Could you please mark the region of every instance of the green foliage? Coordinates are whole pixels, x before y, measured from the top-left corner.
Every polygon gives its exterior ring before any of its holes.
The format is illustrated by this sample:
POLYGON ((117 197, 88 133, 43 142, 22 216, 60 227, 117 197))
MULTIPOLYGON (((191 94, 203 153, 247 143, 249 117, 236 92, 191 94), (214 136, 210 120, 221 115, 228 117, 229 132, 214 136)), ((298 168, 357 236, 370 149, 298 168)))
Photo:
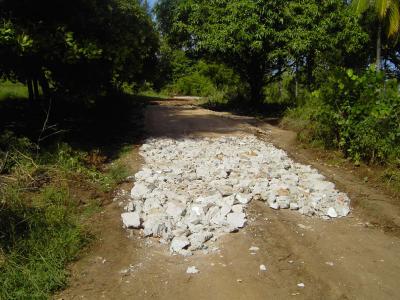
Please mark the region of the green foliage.
POLYGON ((299 89, 299 86, 297 86, 297 96, 296 93, 296 85, 295 78, 291 73, 286 73, 282 75, 281 81, 273 82, 265 86, 264 85, 263 93, 265 97, 264 103, 273 103, 284 104, 287 106, 291 106, 296 105, 297 98, 300 98, 304 95, 299 95, 299 93, 303 93, 304 89, 299 89))
POLYGON ((105 158, 97 151, 90 153, 76 150, 64 143, 47 148, 36 154, 37 147, 27 138, 19 138, 9 131, 0 136, 0 280, 1 284, 0 299, 47 299, 56 291, 66 286, 68 274, 65 269, 68 262, 76 258, 83 246, 87 244, 89 236, 81 222, 90 215, 87 211, 99 206, 98 199, 90 199, 87 189, 98 192, 111 190, 128 175, 125 166, 115 163, 102 170, 105 158), (84 192, 78 189, 84 184, 84 192))
POLYGON ((4 82, 0 82, 0 102, 1 100, 10 99, 19 99, 26 98, 28 97, 27 92, 27 88, 23 84, 10 82, 11 81, 6 81, 4 82))
POLYGON ((398 82, 394 80, 385 80, 382 73, 377 74, 373 68, 358 76, 352 69, 346 71, 340 70, 328 78, 327 83, 313 93, 305 106, 290 112, 288 116, 295 117, 296 113, 301 115, 301 120, 309 119, 311 124, 308 130, 313 140, 317 139, 322 140, 325 146, 338 148, 342 150, 345 155, 351 158, 357 163, 363 160, 372 163, 389 163, 400 164, 400 99, 398 82))
POLYGON ((304 79, 309 85, 314 84, 317 74, 322 78, 334 66, 354 66, 365 65, 365 56, 360 54, 369 36, 360 27, 346 2, 339 0, 319 2, 314 0, 302 1, 251 1, 247 0, 233 1, 205 1, 183 0, 181 1, 162 1, 164 5, 173 2, 170 7, 173 12, 169 14, 168 20, 174 18, 173 26, 165 33, 181 42, 184 49, 198 56, 212 58, 234 68, 248 88, 247 97, 254 101, 253 107, 263 102, 263 86, 280 79, 280 76, 286 72, 295 72, 299 80, 304 79))
POLYGON ((200 96, 206 98, 212 102, 222 102, 234 99, 236 97, 243 92, 243 84, 241 84, 239 76, 230 68, 222 64, 214 63, 209 63, 203 60, 201 60, 192 66, 186 65, 186 68, 180 68, 181 64, 175 69, 177 73, 175 81, 168 87, 168 91, 174 94, 200 96), (184 75, 179 77, 182 73, 184 75))
POLYGON ((353 0, 352 3, 354 11, 358 15, 362 15, 367 10, 372 7, 375 11, 376 16, 380 22, 386 23, 387 27, 388 36, 392 36, 399 31, 400 21, 400 13, 399 9, 400 9, 398 1, 388 0, 353 0))
POLYGON ((156 59, 155 53, 158 47, 158 36, 153 27, 153 23, 145 8, 139 1, 117 0, 100 1, 96 0, 80 0, 62 3, 43 0, 33 2, 4 0, 0 2, 0 16, 3 20, 0 24, 0 78, 5 78, 17 80, 23 83, 30 81, 41 84, 43 92, 47 95, 50 91, 66 94, 84 96, 98 95, 107 91, 113 87, 119 88, 123 83, 138 84, 152 78, 156 59))
POLYGON ((175 31, 177 35, 189 37, 184 41, 185 47, 192 49, 197 53, 205 53, 211 57, 216 57, 234 69, 250 87, 250 98, 256 102, 260 101, 262 97, 262 86, 267 70, 275 68, 277 62, 276 57, 281 45, 279 39, 284 2, 270 1, 271 2, 243 0, 239 1, 182 1, 177 10, 176 16, 175 31))
POLYGON ((77 224, 75 219, 77 214, 76 207, 72 201, 66 188, 62 187, 48 186, 38 193, 29 201, 21 190, 9 187, 1 189, 0 222, 0 229, 1 233, 0 244, 2 251, 3 260, 0 264, 0 281, 2 285, 0 292, 0 299, 47 299, 51 293, 66 285, 67 274, 64 270, 66 264, 77 256, 78 252, 86 242, 87 238, 84 232, 77 224))

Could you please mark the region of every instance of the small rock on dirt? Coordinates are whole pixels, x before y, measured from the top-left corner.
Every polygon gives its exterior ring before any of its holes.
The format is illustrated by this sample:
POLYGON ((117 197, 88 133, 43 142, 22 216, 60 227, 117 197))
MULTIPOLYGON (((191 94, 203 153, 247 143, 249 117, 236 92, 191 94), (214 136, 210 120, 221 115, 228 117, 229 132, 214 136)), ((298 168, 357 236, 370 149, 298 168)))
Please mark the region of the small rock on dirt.
POLYGON ((199 273, 199 270, 194 266, 190 266, 192 267, 188 267, 186 271, 187 274, 195 274, 199 273))

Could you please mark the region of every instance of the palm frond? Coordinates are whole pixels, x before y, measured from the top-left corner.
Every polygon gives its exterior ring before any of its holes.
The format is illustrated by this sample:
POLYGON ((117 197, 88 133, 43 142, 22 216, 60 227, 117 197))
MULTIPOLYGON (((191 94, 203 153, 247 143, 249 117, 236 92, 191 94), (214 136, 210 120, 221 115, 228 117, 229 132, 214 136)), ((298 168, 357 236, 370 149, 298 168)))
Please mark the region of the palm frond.
POLYGON ((353 11, 358 15, 360 15, 364 13, 368 8, 370 5, 370 0, 353 0, 351 4, 352 6, 353 11))
POLYGON ((393 0, 375 0, 375 8, 379 19, 382 20, 384 19, 387 13, 389 7, 392 1, 393 0))
POLYGON ((388 18, 389 22, 388 27, 388 36, 391 36, 398 32, 400 27, 400 9, 399 4, 397 0, 393 0, 389 1, 391 2, 388 8, 387 13, 388 18))

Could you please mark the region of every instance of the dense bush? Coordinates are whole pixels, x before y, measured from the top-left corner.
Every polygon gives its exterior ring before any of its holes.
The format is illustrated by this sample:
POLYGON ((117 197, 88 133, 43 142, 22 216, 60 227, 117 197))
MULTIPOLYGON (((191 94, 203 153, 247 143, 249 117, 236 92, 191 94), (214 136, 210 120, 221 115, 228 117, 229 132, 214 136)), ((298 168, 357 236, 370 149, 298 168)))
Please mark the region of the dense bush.
POLYGON ((307 136, 312 140, 318 140, 328 147, 340 148, 346 156, 351 158, 357 163, 362 160, 371 163, 400 163, 400 103, 399 86, 397 80, 386 80, 382 74, 371 69, 360 75, 355 74, 352 70, 340 70, 331 75, 325 84, 309 96, 305 105, 289 111, 287 118, 303 120, 304 124, 301 134, 307 136))
MULTIPOLYGON (((184 73, 180 67, 179 71, 183 76, 175 78, 174 82, 168 86, 168 92, 176 94, 189 95, 206 97, 209 101, 216 102, 224 102, 235 98, 243 92, 243 86, 238 75, 230 68, 222 64, 216 63, 209 63, 203 60, 200 60, 192 66, 188 67, 184 73)), ((180 66, 183 64, 178 64, 176 65, 180 66)))

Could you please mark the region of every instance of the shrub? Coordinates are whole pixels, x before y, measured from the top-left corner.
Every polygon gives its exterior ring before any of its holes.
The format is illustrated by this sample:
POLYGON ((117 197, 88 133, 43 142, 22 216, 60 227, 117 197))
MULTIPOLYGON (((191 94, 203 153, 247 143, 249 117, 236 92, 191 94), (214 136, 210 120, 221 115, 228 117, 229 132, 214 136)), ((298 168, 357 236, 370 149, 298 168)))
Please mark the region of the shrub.
POLYGON ((304 106, 292 110, 287 113, 288 118, 308 119, 308 135, 310 140, 321 140, 325 146, 338 148, 342 150, 345 155, 358 163, 362 160, 371 163, 391 163, 400 164, 400 103, 399 86, 397 80, 386 80, 382 74, 371 69, 360 75, 355 74, 352 70, 337 70, 320 89, 312 93, 304 106))
POLYGON ((225 102, 234 99, 244 92, 244 88, 239 77, 232 69, 222 64, 216 63, 211 63, 201 60, 187 70, 187 74, 180 77, 176 78, 174 82, 167 87, 169 93, 204 97, 211 102, 225 102))

